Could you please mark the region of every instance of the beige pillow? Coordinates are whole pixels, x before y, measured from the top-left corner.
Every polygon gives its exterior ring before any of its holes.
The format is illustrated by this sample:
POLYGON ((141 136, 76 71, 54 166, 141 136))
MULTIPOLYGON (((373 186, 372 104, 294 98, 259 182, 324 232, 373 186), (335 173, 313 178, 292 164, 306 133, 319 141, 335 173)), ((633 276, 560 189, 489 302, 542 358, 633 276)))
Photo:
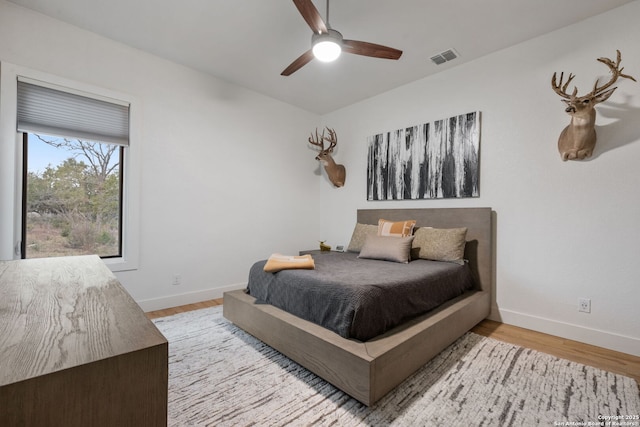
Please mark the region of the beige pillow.
POLYGON ((382 260, 403 263, 408 263, 410 260, 411 245, 414 238, 413 236, 403 237, 396 237, 371 235, 367 237, 358 258, 362 258, 382 260))
POLYGON ((413 243, 414 253, 416 248, 419 249, 417 255, 419 258, 431 260, 444 261, 454 261, 459 263, 463 263, 466 238, 467 228, 462 228, 440 229, 428 227, 421 227, 416 230, 413 243))
POLYGON ((378 236, 386 236, 403 237, 412 236, 416 221, 415 220, 395 221, 390 221, 382 219, 379 219, 378 226, 378 236))
POLYGON ((360 252, 364 243, 368 235, 376 235, 378 231, 378 226, 376 225, 365 224, 357 223, 355 227, 349 244, 347 248, 347 252, 360 252))

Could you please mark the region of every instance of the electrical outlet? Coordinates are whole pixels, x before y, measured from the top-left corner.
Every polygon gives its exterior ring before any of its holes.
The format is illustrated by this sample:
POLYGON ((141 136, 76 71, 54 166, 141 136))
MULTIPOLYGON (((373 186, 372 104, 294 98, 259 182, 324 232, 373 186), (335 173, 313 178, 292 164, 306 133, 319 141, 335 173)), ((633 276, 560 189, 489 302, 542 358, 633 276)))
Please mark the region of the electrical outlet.
POLYGON ((582 312, 589 313, 591 312, 591 300, 587 298, 579 298, 578 312, 582 312))
POLYGON ((180 274, 176 274, 175 276, 174 274, 172 281, 172 285, 177 286, 181 284, 181 276, 180 274))

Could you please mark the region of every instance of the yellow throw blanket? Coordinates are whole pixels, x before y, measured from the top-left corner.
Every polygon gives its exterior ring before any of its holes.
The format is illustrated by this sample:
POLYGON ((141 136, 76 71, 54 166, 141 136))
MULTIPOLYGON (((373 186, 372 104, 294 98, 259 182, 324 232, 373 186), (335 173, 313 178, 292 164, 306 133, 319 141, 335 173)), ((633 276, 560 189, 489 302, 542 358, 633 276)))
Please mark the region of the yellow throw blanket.
POLYGON ((301 256, 291 256, 274 253, 268 259, 264 267, 264 271, 274 273, 286 269, 315 269, 314 259, 309 254, 301 256))

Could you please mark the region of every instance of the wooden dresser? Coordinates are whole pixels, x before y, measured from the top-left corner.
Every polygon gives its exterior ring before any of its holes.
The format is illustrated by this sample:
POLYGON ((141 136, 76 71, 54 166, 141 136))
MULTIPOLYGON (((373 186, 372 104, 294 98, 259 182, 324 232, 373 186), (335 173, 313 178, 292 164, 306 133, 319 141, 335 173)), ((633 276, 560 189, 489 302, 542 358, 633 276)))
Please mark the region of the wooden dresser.
POLYGON ((57 258, 10 261, 0 261, 0 426, 68 427, 73 426, 167 426, 168 344, 164 337, 138 306, 98 256, 80 256, 57 258))

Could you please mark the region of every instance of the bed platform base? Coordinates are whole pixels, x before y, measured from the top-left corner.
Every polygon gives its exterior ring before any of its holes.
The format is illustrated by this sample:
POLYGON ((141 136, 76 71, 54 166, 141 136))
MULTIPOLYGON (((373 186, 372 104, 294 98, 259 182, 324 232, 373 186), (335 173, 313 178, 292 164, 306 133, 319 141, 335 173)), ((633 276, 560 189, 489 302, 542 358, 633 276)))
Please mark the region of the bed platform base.
POLYGON ((343 338, 333 332, 267 304, 256 304, 256 299, 241 290, 224 293, 223 315, 239 327, 369 407, 402 382, 419 368, 482 320, 488 316, 489 293, 481 291, 471 291, 429 313, 368 342, 361 342, 343 338))

